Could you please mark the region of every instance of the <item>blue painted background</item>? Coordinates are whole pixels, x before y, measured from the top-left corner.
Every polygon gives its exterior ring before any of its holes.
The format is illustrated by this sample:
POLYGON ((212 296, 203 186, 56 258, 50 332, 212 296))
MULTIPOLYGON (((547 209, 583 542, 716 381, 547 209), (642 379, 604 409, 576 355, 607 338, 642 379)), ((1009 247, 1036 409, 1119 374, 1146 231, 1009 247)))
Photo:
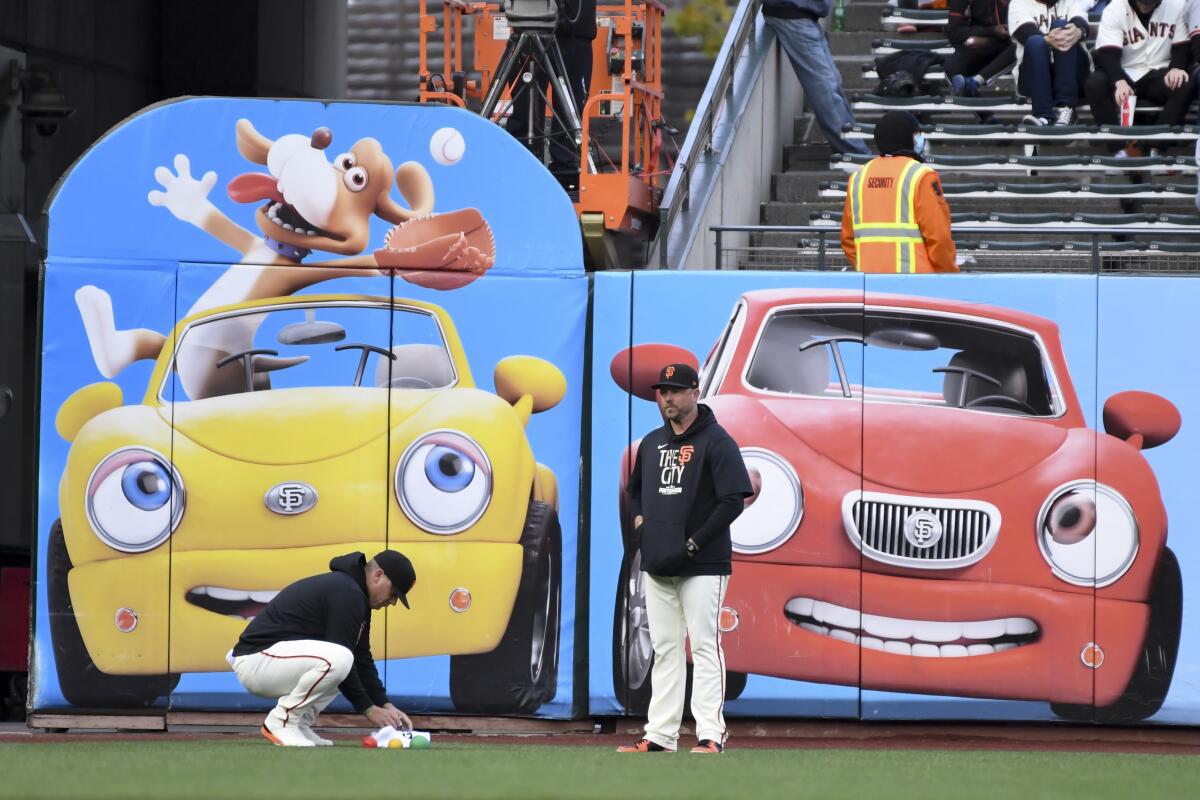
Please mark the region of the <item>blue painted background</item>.
MULTIPOLYGON (((626 444, 662 423, 654 404, 625 395, 608 376, 611 357, 631 343, 664 342, 689 348, 702 363, 722 331, 739 296, 746 291, 772 288, 849 289, 953 299, 1011 308, 1049 318, 1059 325, 1068 369, 1089 427, 1097 426, 1104 401, 1118 391, 1137 389, 1161 394, 1178 406, 1184 422, 1178 435, 1167 444, 1143 452, 1159 482, 1169 519, 1168 545, 1178 555, 1184 578, 1184 614, 1179 658, 1167 701, 1151 722, 1196 724, 1200 719, 1200 645, 1194 587, 1200 588, 1200 543, 1191 532, 1200 524, 1200 500, 1194 487, 1192 455, 1200 444, 1195 426, 1200 410, 1200 380, 1190 367, 1188 321, 1200 301, 1200 283, 1184 278, 1048 275, 895 276, 806 273, 693 273, 596 275, 595 319, 612 321, 593 330, 592 415, 590 650, 590 710, 597 715, 623 712, 613 689, 612 660, 613 612, 621 552, 617 499, 619 459, 626 444)), ((741 697, 726 706, 728 715, 829 716, 906 719, 1056 719, 1046 703, 931 696, 874 691, 751 675, 741 697)))
MULTIPOLYGON (((228 180, 241 172, 264 170, 239 156, 234 141, 234 122, 245 116, 268 138, 328 126, 335 134, 329 157, 366 135, 378 139, 395 164, 416 159, 428 169, 436 190, 435 212, 475 206, 493 227, 498 262, 484 277, 462 288, 439 292, 373 273, 325 282, 300 292, 384 295, 428 301, 446 308, 457 328, 477 387, 494 392, 492 371, 499 359, 516 354, 538 356, 556 365, 566 375, 567 395, 556 408, 533 416, 526 430, 535 457, 558 476, 564 559, 558 692, 539 714, 565 717, 571 710, 579 492, 578 462, 588 281, 582 270, 579 226, 567 196, 529 153, 500 129, 474 115, 448 108, 205 98, 158 106, 126 121, 91 148, 66 177, 51 205, 43 327, 37 565, 32 703, 35 708, 63 707, 53 661, 45 590, 46 539, 58 511, 58 487, 69 446, 54 430, 54 416, 65 399, 78 388, 104 379, 95 366, 73 294, 80 287, 91 283, 111 294, 117 329, 147 328, 166 333, 238 254, 207 234, 147 201, 156 166, 172 164, 176 152, 188 155, 194 178, 212 168, 219 178, 209 198, 237 223, 253 230, 253 205, 234 204, 223 191, 228 180), (453 166, 441 166, 430 156, 429 136, 442 127, 457 127, 467 144, 463 159, 453 166)), ((448 711, 448 656, 389 661, 379 665, 390 695, 401 708, 414 711, 448 711)), ((257 708, 271 704, 244 692, 231 673, 186 674, 169 701, 174 708, 257 708)), ((135 362, 116 378, 127 405, 141 401, 154 362, 135 362)), ((375 218, 368 251, 380 246, 391 224, 375 218)), ((333 709, 348 707, 340 697, 333 709)))

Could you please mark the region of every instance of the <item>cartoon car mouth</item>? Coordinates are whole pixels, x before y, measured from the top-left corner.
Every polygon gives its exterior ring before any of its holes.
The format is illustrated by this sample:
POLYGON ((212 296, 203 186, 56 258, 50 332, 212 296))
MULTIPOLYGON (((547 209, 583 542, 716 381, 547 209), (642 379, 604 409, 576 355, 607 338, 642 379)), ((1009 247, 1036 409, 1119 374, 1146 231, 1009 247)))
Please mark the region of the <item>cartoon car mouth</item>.
POLYGON ((235 617, 248 622, 264 610, 267 604, 277 595, 279 591, 248 591, 212 586, 201 586, 188 591, 185 597, 187 602, 211 612, 235 617))
POLYGON ((873 615, 811 598, 797 597, 786 602, 784 613, 789 621, 807 631, 868 649, 878 650, 894 654, 924 657, 966 657, 992 654, 1034 643, 1039 637, 1039 628, 1033 620, 1023 617, 1012 617, 960 622, 927 621, 873 615))
POLYGON ((304 218, 292 205, 272 199, 263 209, 265 216, 274 224, 288 231, 301 235, 313 237, 324 237, 339 241, 344 241, 345 237, 334 234, 315 225, 304 218))

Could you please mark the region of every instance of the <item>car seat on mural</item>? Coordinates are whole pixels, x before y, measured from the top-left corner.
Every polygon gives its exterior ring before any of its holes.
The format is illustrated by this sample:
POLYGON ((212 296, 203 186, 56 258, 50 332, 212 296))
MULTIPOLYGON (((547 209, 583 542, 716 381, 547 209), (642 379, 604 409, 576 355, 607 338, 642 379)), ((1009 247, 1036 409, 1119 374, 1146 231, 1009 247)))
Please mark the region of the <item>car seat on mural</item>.
POLYGON ((747 377, 749 382, 756 387, 770 391, 799 395, 822 396, 830 385, 830 359, 828 347, 822 346, 798 351, 792 338, 764 336, 757 349, 752 367, 747 377))
POLYGON ((390 348, 394 358, 390 363, 381 357, 376 369, 375 381, 376 387, 431 389, 447 387, 455 381, 452 367, 443 348, 437 345, 421 344, 402 344, 390 348))
POLYGON ((1035 413, 1028 403, 1028 378, 1025 368, 1020 362, 999 354, 964 350, 954 355, 947 366, 934 371, 944 372, 943 396, 947 405, 964 408, 988 407, 1023 411, 1031 414, 1035 413))

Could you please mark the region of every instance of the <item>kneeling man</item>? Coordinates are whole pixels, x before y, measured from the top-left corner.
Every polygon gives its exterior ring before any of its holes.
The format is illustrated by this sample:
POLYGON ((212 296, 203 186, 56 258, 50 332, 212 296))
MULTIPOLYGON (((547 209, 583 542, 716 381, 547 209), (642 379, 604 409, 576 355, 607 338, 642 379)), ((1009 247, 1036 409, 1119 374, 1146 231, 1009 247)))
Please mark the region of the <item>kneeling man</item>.
POLYGON ((388 701, 371 653, 369 636, 372 611, 393 605, 399 600, 408 609, 407 594, 415 583, 415 571, 407 556, 392 550, 384 550, 368 561, 363 553, 355 552, 331 559, 329 572, 302 579, 283 589, 249 624, 227 658, 242 685, 253 694, 279 699, 263 723, 262 734, 275 745, 298 746, 333 745, 311 730, 318 715, 341 690, 349 702, 376 727, 412 728, 408 717, 388 701))

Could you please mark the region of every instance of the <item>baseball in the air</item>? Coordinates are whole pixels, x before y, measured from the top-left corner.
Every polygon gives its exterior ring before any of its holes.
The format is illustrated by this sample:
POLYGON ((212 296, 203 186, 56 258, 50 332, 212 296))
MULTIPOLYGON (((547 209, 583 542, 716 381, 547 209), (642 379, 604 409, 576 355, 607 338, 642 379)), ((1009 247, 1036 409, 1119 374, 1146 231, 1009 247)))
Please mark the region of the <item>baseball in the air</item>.
POLYGON ((452 166, 461 160, 465 151, 465 142, 463 136, 456 128, 444 127, 436 131, 430 139, 430 152, 435 161, 444 166, 452 166))

